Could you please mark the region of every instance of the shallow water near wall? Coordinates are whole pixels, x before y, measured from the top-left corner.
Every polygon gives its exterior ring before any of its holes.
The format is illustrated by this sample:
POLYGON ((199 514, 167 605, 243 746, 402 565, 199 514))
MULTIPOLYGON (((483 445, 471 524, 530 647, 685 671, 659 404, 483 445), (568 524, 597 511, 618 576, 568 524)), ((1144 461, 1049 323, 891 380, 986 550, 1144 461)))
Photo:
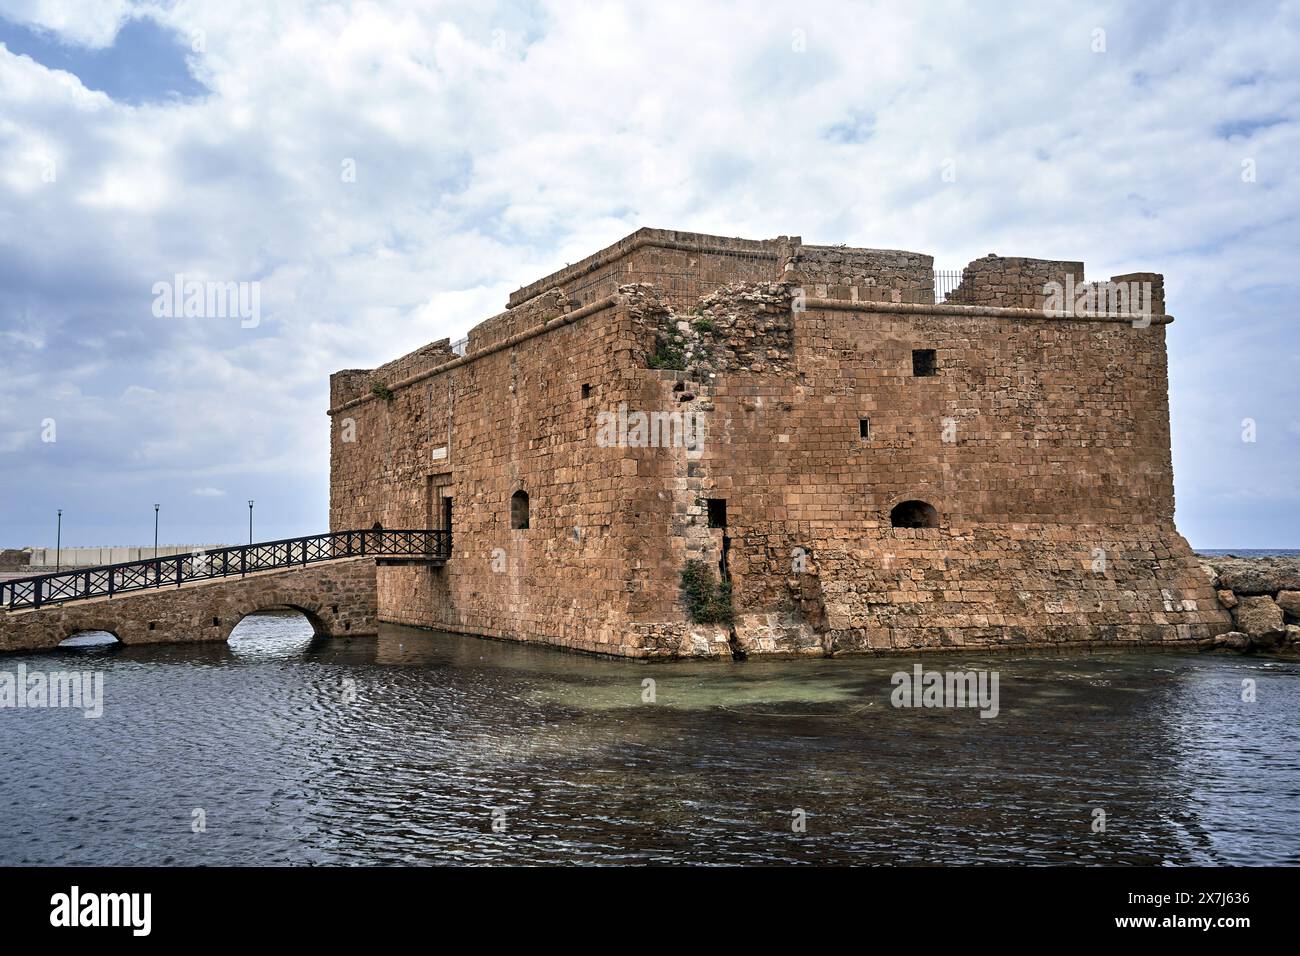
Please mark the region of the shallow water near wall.
POLYGON ((68 709, 0 709, 0 864, 276 864, 701 862, 1208 864, 1300 863, 1300 663, 1275 659, 1156 653, 1016 657, 984 654, 775 662, 642 664, 592 658, 548 649, 389 626, 376 638, 316 640, 300 615, 272 612, 246 618, 227 645, 95 648, 0 658, 0 671, 96 670, 104 675, 104 715, 94 720, 68 709), (999 675, 999 714, 983 720, 976 709, 893 708, 891 676, 919 663, 930 670, 993 668, 999 675), (1242 701, 1244 680, 1254 681, 1255 702, 1242 701))

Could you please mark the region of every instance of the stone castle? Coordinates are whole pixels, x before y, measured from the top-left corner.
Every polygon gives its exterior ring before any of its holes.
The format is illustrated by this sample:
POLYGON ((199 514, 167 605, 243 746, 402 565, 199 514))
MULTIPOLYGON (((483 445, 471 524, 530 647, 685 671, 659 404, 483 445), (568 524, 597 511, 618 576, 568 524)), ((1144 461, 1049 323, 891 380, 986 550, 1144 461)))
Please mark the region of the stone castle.
POLYGON ((450 528, 454 545, 448 562, 380 561, 378 620, 638 658, 843 654, 937 649, 1193 643, 1231 629, 1231 621, 1174 522, 1162 278, 1149 272, 1112 278, 1145 287, 1144 312, 1060 311, 1047 302, 1050 288, 1086 289, 1082 263, 990 256, 971 263, 950 292, 937 302, 932 257, 914 252, 805 245, 797 236, 755 241, 645 229, 515 292, 503 312, 472 329, 465 344, 438 341, 376 369, 340 371, 331 377, 331 528, 450 528))

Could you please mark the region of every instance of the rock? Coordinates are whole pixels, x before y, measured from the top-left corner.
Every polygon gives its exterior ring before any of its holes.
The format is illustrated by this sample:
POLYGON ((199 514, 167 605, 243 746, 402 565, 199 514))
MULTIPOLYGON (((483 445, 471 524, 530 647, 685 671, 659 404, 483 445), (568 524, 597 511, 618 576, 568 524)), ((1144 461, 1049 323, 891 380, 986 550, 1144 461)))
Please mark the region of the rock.
POLYGON ((1282 591, 1300 591, 1300 558, 1293 557, 1242 558, 1230 557, 1202 557, 1202 564, 1210 567, 1217 575, 1217 588, 1233 591, 1239 597, 1246 595, 1272 595, 1282 591))
POLYGON ((1217 593, 1218 600, 1224 607, 1230 609, 1235 608, 1238 604, 1238 600, 1235 594, 1229 590, 1219 590, 1217 593))
POLYGON ((1269 596, 1248 596, 1240 599, 1238 607, 1233 610, 1232 614, 1238 630, 1249 634, 1253 643, 1265 646, 1271 643, 1275 643, 1285 635, 1285 626, 1282 610, 1269 596))
POLYGON ((1250 636, 1242 632, 1234 631, 1219 635, 1214 638, 1215 645, 1227 647, 1236 650, 1245 650, 1249 648, 1250 644, 1250 636))
POLYGON ((1285 641, 1290 647, 1300 647, 1300 625, 1287 625, 1285 641))
POLYGON ((1282 609, 1288 617, 1300 619, 1300 590, 1284 590, 1277 594, 1275 601, 1282 609))

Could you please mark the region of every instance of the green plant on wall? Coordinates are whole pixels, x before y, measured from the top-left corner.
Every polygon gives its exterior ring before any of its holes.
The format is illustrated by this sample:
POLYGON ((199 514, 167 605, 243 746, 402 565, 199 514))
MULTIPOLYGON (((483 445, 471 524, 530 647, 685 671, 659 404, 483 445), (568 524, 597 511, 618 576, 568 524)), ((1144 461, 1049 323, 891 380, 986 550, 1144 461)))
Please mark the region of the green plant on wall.
POLYGON ((376 382, 372 383, 371 390, 372 395, 387 400, 391 400, 395 394, 390 388, 380 383, 376 382))
POLYGON ((678 333, 673 333, 667 336, 657 336, 655 352, 648 359, 649 368, 681 370, 685 369, 686 363, 682 336, 678 333))
POLYGON ((734 623, 734 611, 732 603, 732 587, 729 581, 719 581, 712 567, 704 561, 693 559, 686 562, 681 573, 681 585, 688 615, 692 622, 703 624, 711 623, 730 624, 734 623))

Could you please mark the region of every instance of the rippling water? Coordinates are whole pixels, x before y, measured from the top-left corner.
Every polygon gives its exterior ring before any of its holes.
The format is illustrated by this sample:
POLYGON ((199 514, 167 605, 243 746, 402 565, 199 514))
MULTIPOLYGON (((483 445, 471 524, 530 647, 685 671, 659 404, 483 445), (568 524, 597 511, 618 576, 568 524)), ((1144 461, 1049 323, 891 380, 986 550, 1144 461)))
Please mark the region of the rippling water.
POLYGON ((921 659, 928 669, 991 667, 1000 673, 1001 714, 982 720, 975 711, 893 709, 890 674, 911 669, 917 658, 642 665, 394 626, 376 637, 314 641, 306 621, 293 614, 261 614, 243 621, 229 645, 96 649, 0 658, 0 668, 103 670, 106 711, 97 721, 70 710, 0 710, 0 864, 325 864, 470 862, 1207 863, 1300 863, 1300 663, 1279 660, 1152 653, 1054 657, 948 656, 921 659), (1244 678, 1256 681, 1257 702, 1241 701, 1244 678), (1092 833, 1095 807, 1106 811, 1106 832, 1092 833), (643 703, 645 678, 655 681, 656 703, 643 703), (791 831, 796 809, 806 813, 806 833, 791 831), (196 808, 205 814, 206 830, 192 833, 196 808))

